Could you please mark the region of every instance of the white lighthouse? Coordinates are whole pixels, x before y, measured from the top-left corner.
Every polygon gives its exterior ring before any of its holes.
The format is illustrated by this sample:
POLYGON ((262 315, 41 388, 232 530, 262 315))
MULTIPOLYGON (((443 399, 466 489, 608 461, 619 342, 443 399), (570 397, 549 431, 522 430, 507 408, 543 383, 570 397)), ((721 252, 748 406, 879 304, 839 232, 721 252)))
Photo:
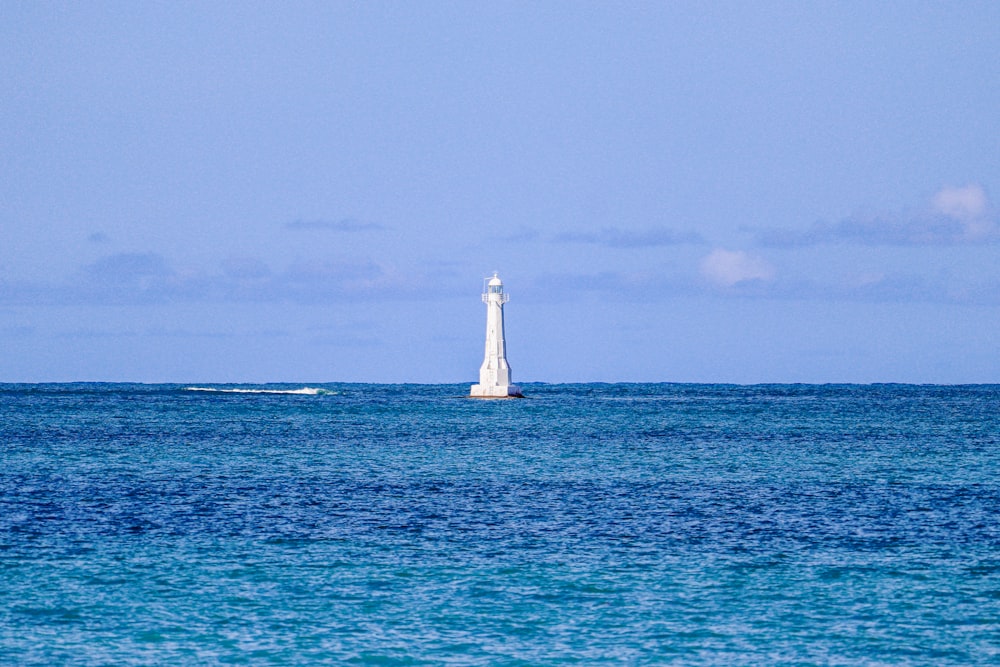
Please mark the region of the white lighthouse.
POLYGON ((493 276, 488 282, 481 299, 487 306, 487 318, 485 356, 480 372, 479 383, 471 386, 471 397, 496 398, 521 397, 520 387, 511 383, 511 372, 506 357, 503 305, 509 300, 509 295, 504 292, 503 284, 495 272, 493 276))

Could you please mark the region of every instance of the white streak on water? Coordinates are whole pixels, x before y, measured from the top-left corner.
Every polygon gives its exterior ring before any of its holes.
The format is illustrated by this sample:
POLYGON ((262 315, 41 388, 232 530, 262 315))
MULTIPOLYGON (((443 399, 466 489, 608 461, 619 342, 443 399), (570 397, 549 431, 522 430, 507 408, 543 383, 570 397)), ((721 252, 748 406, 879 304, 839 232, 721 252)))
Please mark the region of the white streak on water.
POLYGON ((220 393, 268 394, 307 395, 335 395, 337 392, 332 391, 320 388, 309 387, 305 387, 297 389, 267 389, 245 388, 224 388, 202 387, 185 387, 184 391, 194 391, 220 393))

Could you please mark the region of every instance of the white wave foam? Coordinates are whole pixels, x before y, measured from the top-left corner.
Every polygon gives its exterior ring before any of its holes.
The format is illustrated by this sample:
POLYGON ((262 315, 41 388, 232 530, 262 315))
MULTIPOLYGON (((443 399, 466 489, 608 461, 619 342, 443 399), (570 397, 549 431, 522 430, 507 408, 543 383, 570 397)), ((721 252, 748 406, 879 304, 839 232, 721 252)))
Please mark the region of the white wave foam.
POLYGON ((309 387, 305 387, 297 389, 270 389, 248 388, 225 388, 203 387, 185 387, 184 390, 189 391, 193 391, 219 393, 263 394, 311 395, 334 395, 336 392, 320 388, 309 387))

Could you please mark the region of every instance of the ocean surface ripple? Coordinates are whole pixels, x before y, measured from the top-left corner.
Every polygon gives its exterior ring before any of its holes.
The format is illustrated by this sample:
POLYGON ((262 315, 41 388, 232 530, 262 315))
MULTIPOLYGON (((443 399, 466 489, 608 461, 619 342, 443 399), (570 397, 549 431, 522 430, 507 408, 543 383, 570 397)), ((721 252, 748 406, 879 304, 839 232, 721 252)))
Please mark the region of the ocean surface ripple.
POLYGON ((525 400, 482 401, 463 398, 468 385, 230 385, 24 384, 0 386, 0 664, 480 664, 983 665, 1000 663, 1000 387, 877 385, 525 385, 525 400))

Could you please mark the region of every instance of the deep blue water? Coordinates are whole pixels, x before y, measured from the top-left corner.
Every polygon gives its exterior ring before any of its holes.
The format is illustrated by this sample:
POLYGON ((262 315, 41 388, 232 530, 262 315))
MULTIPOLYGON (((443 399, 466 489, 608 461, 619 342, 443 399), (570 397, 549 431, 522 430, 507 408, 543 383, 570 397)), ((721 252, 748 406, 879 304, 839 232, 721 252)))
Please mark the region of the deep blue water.
MULTIPOLYGON (((320 394, 193 392, 180 385, 61 384, 0 386, 0 664, 489 664, 980 665, 1000 663, 1000 386, 616 385, 525 385, 525 400, 485 401, 462 398, 468 385, 320 385, 320 394)), ((299 390, 303 385, 269 385, 268 390, 299 390)))

